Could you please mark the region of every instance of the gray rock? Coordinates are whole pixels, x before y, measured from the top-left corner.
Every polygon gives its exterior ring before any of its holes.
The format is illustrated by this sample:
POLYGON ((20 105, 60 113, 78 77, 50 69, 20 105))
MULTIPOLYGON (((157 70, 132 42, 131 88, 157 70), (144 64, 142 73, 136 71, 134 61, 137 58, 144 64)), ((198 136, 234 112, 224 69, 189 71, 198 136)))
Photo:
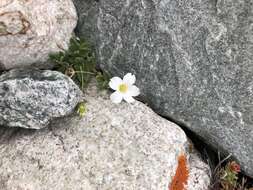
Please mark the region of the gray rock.
POLYGON ((42 68, 47 68, 51 65, 47 65, 48 54, 62 50, 67 48, 74 29, 77 22, 77 14, 72 0, 1 0, 0 5, 0 70, 4 70, 14 68, 33 65, 42 68))
POLYGON ((46 127, 52 119, 64 116, 70 114, 78 103, 82 98, 82 93, 72 80, 66 76, 58 72, 54 71, 24 70, 19 69, 17 70, 12 70, 0 76, 0 125, 11 127, 18 127, 34 129, 40 129, 46 127))
POLYGON ((87 40, 93 45, 95 45, 96 39, 95 41, 96 36, 94 35, 96 31, 96 25, 93 24, 97 22, 97 17, 98 5, 98 1, 94 0, 73 0, 73 2, 76 7, 76 8, 78 15, 78 24, 75 31, 77 35, 81 36, 87 40))
POLYGON ((62 119, 54 120, 50 127, 38 131, 24 130, 0 129, 0 150, 1 154, 0 161, 0 187, 6 190, 18 189, 23 190, 27 189, 32 190, 105 190, 154 190, 167 189, 177 167, 177 159, 179 155, 184 154, 187 156, 190 173, 187 186, 187 190, 207 190, 210 182, 210 178, 208 174, 209 168, 206 164, 202 162, 195 152, 189 153, 189 143, 183 131, 176 125, 164 119, 157 115, 149 108, 145 105, 139 102, 131 105, 124 103, 117 105, 111 103, 108 95, 97 95, 95 88, 86 93, 87 107, 87 112, 84 118, 74 117, 69 117, 62 119))
POLYGON ((78 27, 79 35, 85 35, 81 31, 87 28, 89 33, 94 27, 97 31, 93 33, 100 65, 113 75, 121 77, 129 71, 137 75, 137 84, 141 89, 143 100, 159 113, 183 124, 196 133, 214 147, 226 153, 231 153, 239 162, 246 173, 253 177, 253 63, 253 2, 248 0, 231 1, 227 0, 184 0, 180 1, 164 0, 115 0, 101 0, 97 5, 91 4, 89 10, 96 10, 88 16, 95 15, 96 21, 93 27, 80 22, 78 27))

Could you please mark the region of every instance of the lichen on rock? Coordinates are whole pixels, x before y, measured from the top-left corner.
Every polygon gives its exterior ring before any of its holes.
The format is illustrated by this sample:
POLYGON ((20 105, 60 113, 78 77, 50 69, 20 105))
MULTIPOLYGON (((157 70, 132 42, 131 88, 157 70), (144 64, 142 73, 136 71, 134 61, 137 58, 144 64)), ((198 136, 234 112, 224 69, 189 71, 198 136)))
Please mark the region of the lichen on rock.
POLYGON ((186 190, 186 186, 188 181, 189 173, 188 165, 187 161, 187 157, 183 154, 178 157, 178 162, 176 172, 173 178, 169 187, 169 190, 186 190))

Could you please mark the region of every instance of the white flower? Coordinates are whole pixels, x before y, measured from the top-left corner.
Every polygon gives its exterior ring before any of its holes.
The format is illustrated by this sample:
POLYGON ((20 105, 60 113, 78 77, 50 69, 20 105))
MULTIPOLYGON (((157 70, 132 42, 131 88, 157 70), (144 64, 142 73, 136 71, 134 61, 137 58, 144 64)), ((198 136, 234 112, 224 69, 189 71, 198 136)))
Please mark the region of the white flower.
POLYGON ((132 84, 134 84, 136 80, 136 77, 130 73, 128 73, 123 77, 123 81, 122 79, 118 77, 114 77, 110 80, 109 85, 109 87, 116 91, 112 94, 111 94, 110 98, 113 103, 120 103, 122 100, 123 98, 126 102, 131 103, 135 101, 136 100, 132 97, 138 96, 140 93, 139 88, 132 84))

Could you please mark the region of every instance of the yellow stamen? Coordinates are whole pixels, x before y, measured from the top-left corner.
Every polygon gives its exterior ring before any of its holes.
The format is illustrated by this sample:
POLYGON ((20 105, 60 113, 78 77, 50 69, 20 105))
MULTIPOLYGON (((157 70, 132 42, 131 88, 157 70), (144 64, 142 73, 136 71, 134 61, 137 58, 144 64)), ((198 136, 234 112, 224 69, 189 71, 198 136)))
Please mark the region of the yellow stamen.
POLYGON ((119 91, 122 93, 126 93, 128 89, 128 86, 125 84, 121 84, 119 87, 119 91))

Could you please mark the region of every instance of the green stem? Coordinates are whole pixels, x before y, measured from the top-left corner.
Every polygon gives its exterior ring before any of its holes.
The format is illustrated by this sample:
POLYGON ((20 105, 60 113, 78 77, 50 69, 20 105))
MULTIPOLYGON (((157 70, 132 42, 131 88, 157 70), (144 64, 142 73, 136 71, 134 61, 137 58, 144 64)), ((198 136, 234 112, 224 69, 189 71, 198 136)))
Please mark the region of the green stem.
POLYGON ((81 69, 81 66, 80 69, 81 71, 74 71, 77 73, 84 73, 88 74, 95 75, 95 73, 83 71, 81 69))

